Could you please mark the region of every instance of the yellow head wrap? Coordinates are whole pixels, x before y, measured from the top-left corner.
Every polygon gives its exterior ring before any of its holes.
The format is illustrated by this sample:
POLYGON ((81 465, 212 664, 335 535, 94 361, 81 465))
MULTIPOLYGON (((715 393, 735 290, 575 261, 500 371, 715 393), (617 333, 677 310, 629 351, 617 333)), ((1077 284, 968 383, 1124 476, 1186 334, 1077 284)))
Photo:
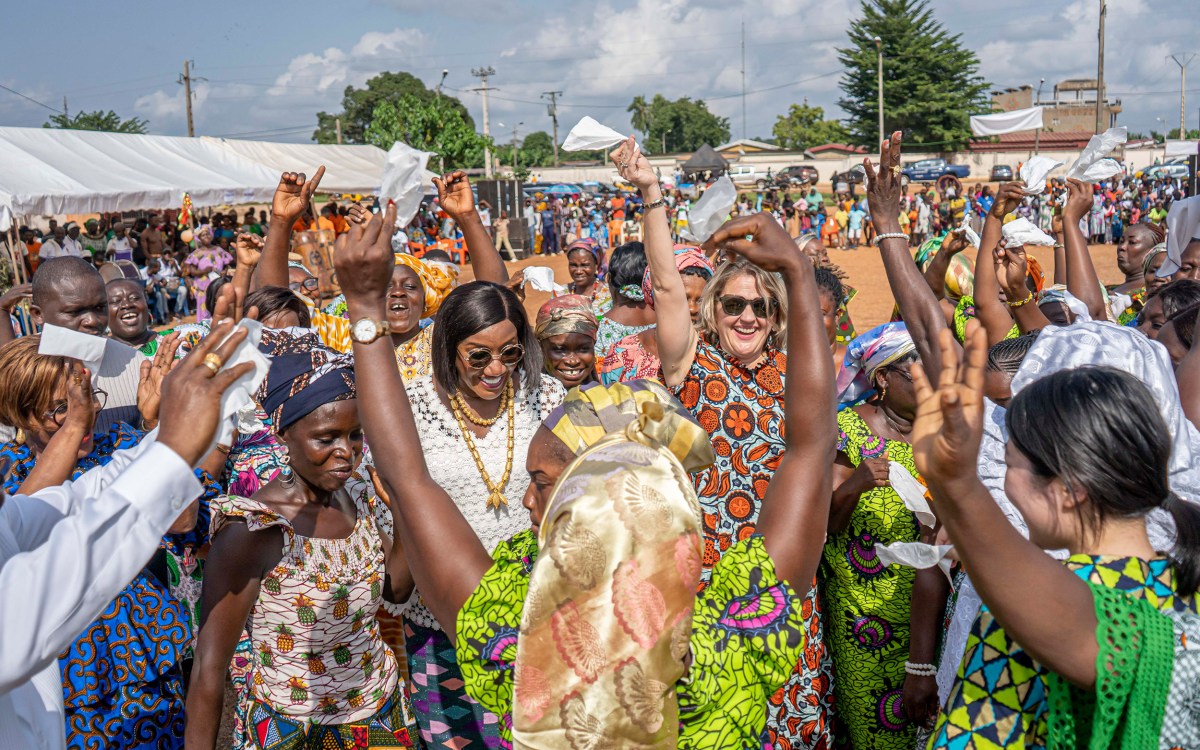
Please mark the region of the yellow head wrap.
POLYGON ((417 274, 423 286, 425 299, 424 317, 433 317, 444 300, 458 284, 459 267, 455 265, 431 261, 426 261, 405 253, 396 253, 395 264, 407 266, 417 274))

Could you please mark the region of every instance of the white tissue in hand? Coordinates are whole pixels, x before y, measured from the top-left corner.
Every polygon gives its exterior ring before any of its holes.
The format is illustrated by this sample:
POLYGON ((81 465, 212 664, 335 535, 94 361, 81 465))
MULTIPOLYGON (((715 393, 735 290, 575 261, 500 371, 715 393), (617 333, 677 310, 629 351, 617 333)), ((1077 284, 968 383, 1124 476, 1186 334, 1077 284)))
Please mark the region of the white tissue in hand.
MULTIPOLYGON (((105 351, 111 340, 50 324, 44 324, 38 350, 39 354, 49 356, 63 356, 79 360, 91 371, 93 376, 104 358, 105 351)), ((110 342, 116 344, 120 342, 110 342)))
POLYGON ((601 124, 589 116, 585 116, 571 129, 561 147, 566 151, 581 151, 612 148, 625 140, 627 136, 621 134, 611 128, 601 124))
POLYGON ((978 249, 981 241, 979 235, 969 226, 969 212, 964 217, 962 222, 956 231, 962 231, 969 244, 978 249))
POLYGON ((922 526, 933 528, 936 522, 936 518, 929 505, 926 496, 926 489, 904 466, 895 461, 889 461, 889 482, 909 510, 913 512, 922 526))
POLYGON ((1096 182, 1110 177, 1123 171, 1120 163, 1112 159, 1104 158, 1118 146, 1127 142, 1127 128, 1123 126, 1108 129, 1104 133, 1091 136, 1088 144, 1068 170, 1067 177, 1089 182, 1096 182))
POLYGON ((875 552, 880 562, 885 566, 896 564, 922 570, 937 566, 952 582, 950 571, 952 561, 947 556, 953 549, 953 545, 931 545, 920 542, 894 542, 886 545, 875 545, 875 552))
POLYGON ((384 203, 389 199, 395 202, 397 211, 397 227, 407 226, 416 213, 424 194, 423 180, 427 163, 432 154, 414 149, 401 142, 396 142, 387 153, 380 186, 380 196, 384 203))
POLYGON ((737 200, 737 189, 728 177, 722 176, 714 182, 690 210, 687 227, 680 232, 683 236, 699 244, 710 238, 727 219, 737 200))
POLYGON ((1010 246, 1017 245, 1030 245, 1055 246, 1055 239, 1047 234, 1027 219, 1019 218, 1003 225, 1002 233, 1006 244, 1010 246))
POLYGON ((253 363, 253 369, 240 377, 223 393, 221 400, 221 421, 217 442, 224 445, 231 445, 236 420, 240 411, 254 403, 254 396, 269 370, 270 359, 258 349, 262 333, 262 326, 259 322, 249 319, 244 319, 237 325, 247 329, 248 335, 235 349, 225 362, 222 370, 247 362, 253 363))
POLYGON ((523 272, 524 283, 529 285, 536 291, 562 294, 566 292, 567 288, 555 283, 553 270, 549 267, 531 266, 525 268, 523 272))
POLYGON ((1020 170, 1020 177, 1025 186, 1025 192, 1030 195, 1036 195, 1041 193, 1045 190, 1047 178, 1051 172, 1065 163, 1046 156, 1037 155, 1032 157, 1023 164, 1020 170))

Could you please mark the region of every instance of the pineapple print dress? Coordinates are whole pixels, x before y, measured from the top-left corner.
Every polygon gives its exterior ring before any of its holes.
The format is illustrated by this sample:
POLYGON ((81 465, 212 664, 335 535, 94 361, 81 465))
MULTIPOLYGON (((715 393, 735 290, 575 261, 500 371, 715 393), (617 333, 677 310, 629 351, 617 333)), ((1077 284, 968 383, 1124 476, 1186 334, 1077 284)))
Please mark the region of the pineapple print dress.
POLYGON ((360 485, 351 487, 358 518, 350 535, 342 539, 311 538, 297 535, 288 521, 260 502, 237 496, 220 497, 214 520, 214 535, 232 520, 244 521, 251 532, 277 526, 283 531, 284 549, 280 563, 264 578, 247 626, 251 638, 250 693, 245 710, 245 737, 247 747, 280 750, 368 747, 413 747, 416 729, 393 653, 381 637, 374 615, 383 599, 384 555, 379 530, 380 516, 387 510, 360 485))

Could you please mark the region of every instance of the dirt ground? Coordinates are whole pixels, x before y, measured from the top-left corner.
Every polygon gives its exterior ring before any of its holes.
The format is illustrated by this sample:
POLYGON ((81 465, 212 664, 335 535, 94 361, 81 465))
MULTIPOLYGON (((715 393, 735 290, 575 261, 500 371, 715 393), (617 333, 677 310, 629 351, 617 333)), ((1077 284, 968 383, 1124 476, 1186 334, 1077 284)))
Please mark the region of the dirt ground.
MULTIPOLYGON (((857 330, 862 331, 891 319, 894 302, 878 251, 874 247, 860 246, 856 251, 833 250, 829 252, 830 260, 846 272, 847 282, 858 290, 858 294, 850 304, 850 314, 857 330)), ((1091 246, 1092 257, 1102 284, 1115 284, 1124 280, 1116 265, 1115 247, 1111 245, 1091 246)), ((561 284, 568 283, 565 254, 551 256, 537 256, 508 264, 510 271, 528 266, 547 266, 554 270, 556 281, 561 284)), ((1030 252, 1040 261, 1048 279, 1053 277, 1054 262, 1052 248, 1038 248, 1030 252)), ((528 290, 525 307, 532 318, 550 294, 528 290)), ((473 277, 470 267, 465 267, 459 280, 466 282, 473 277)), ((966 254, 973 259, 975 252, 971 250, 966 254)))

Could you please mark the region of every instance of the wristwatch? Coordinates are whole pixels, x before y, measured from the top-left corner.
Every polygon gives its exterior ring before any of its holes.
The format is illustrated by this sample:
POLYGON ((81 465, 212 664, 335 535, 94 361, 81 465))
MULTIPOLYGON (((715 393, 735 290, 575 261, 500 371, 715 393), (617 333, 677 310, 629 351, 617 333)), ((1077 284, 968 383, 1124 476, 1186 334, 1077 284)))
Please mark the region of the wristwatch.
POLYGON ((350 331, 353 341, 363 344, 369 344, 390 333, 390 326, 386 320, 373 320, 369 318, 361 318, 352 324, 350 331))

